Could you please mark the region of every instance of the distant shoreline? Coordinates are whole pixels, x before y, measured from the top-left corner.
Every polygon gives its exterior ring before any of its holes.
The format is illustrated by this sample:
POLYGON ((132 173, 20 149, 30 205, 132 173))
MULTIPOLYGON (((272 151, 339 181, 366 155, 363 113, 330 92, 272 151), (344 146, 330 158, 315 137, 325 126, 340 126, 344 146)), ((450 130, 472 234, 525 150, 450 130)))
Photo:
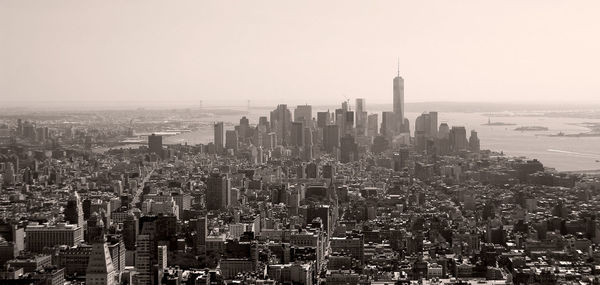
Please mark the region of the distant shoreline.
MULTIPOLYGON (((117 111, 143 109, 154 110, 168 110, 172 109, 181 110, 187 109, 192 110, 211 110, 228 109, 236 111, 248 111, 248 100, 223 102, 204 100, 203 96, 198 96, 198 100, 164 101, 157 100, 141 102, 137 101, 124 101, 107 103, 103 101, 52 101, 6 102, 0 107, 0 111, 8 114, 16 112, 20 113, 37 112, 47 113, 56 112, 111 111, 117 111), (204 102, 201 107, 200 101, 204 102)), ((559 113, 571 113, 570 116, 580 116, 582 110, 600 112, 600 102, 581 103, 577 104, 561 102, 551 102, 544 104, 528 102, 463 102, 429 101, 427 102, 405 102, 406 112, 421 112, 428 111, 474 113, 486 113, 486 116, 495 117, 514 116, 503 112, 533 112, 546 113, 551 116, 555 116, 559 113)), ((303 105, 303 103, 290 100, 286 102, 269 102, 259 101, 250 103, 250 109, 259 110, 272 109, 279 104, 286 104, 292 109, 297 105, 303 105)), ((392 109, 392 104, 372 102, 366 97, 367 103, 367 109, 374 109, 379 110, 392 109)), ((332 109, 339 107, 336 103, 322 103, 312 104, 313 108, 332 109)), ((354 105, 353 99, 350 104, 354 105)))
POLYGON ((572 174, 580 174, 596 176, 600 176, 600 169, 596 169, 598 170, 589 170, 571 171, 559 171, 559 173, 572 174))

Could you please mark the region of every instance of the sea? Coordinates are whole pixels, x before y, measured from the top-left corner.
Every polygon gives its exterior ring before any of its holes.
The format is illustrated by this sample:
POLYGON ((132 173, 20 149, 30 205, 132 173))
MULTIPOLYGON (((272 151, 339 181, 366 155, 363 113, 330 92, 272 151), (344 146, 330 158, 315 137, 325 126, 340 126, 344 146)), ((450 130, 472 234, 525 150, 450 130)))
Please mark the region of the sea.
MULTIPOLYGON (((553 117, 524 113, 520 114, 499 114, 454 112, 438 112, 438 123, 446 122, 449 126, 465 126, 468 138, 471 130, 475 130, 480 140, 481 148, 501 152, 508 156, 534 158, 539 160, 547 167, 553 168, 559 171, 593 171, 600 170, 600 136, 589 137, 552 136, 560 133, 567 134, 575 134, 589 132, 589 128, 585 127, 585 123, 600 123, 600 119, 553 117), (549 130, 529 131, 518 131, 514 128, 534 126, 544 127, 549 130), (488 122, 513 124, 515 125, 486 125, 488 122)), ((207 143, 213 140, 213 131, 211 125, 207 123, 207 126, 194 131, 164 138, 166 144, 192 144, 207 143)), ((239 123, 240 115, 215 116, 206 118, 207 122, 224 121, 226 130, 239 123)), ((245 116, 249 119, 251 124, 257 124, 259 116, 268 116, 269 109, 250 109, 245 116)), ((405 115, 410 121, 412 131, 415 120, 420 113, 410 112, 405 115)), ((379 112, 379 123, 381 123, 381 110, 368 110, 373 113, 379 112)), ((313 114, 322 110, 314 109, 313 114)))

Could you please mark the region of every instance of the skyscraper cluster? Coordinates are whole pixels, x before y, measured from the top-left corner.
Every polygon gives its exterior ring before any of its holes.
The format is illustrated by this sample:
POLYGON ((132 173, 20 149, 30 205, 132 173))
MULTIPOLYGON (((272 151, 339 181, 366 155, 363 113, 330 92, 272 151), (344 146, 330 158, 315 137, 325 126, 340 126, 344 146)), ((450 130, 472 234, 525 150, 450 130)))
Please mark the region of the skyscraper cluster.
MULTIPOLYGON (((368 113, 366 98, 357 98, 352 106, 350 100, 342 101, 340 107, 333 110, 317 111, 313 118, 313 106, 307 104, 299 105, 292 109, 285 104, 280 104, 266 116, 261 116, 256 124, 244 116, 239 120, 239 124, 227 130, 224 122, 215 122, 213 128, 213 141, 206 145, 206 151, 213 154, 224 155, 231 157, 246 158, 254 164, 261 164, 273 157, 294 157, 307 162, 324 154, 328 154, 342 162, 357 161, 367 148, 377 153, 390 149, 397 149, 402 146, 415 145, 415 149, 429 153, 444 154, 464 150, 479 150, 477 134, 472 134, 471 139, 466 138, 466 130, 456 126, 451 129, 445 124, 439 124, 437 112, 422 113, 414 122, 414 137, 410 132, 410 123, 406 116, 404 92, 404 79, 399 72, 392 80, 392 110, 379 113, 368 113)), ((152 134, 148 139, 150 153, 164 159, 165 152, 162 145, 162 136, 152 134)))

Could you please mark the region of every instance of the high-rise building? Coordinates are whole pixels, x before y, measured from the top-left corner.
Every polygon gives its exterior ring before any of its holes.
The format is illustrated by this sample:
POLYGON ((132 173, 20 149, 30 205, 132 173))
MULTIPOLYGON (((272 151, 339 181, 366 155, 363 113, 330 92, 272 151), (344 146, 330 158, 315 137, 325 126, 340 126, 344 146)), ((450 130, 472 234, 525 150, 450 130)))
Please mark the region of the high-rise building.
POLYGON ((80 198, 78 192, 73 192, 68 201, 66 207, 64 211, 65 221, 71 224, 75 224, 82 227, 84 226, 83 210, 80 198))
POLYGON ((15 182, 16 181, 15 176, 15 171, 12 162, 5 162, 3 168, 4 168, 3 183, 6 185, 13 185, 15 182))
POLYGON ((2 239, 15 245, 16 248, 19 252, 25 250, 25 238, 24 240, 25 234, 24 229, 16 224, 14 224, 0 220, 0 241, 2 239))
POLYGON ((270 113, 271 129, 273 131, 276 133, 277 143, 281 145, 286 145, 289 143, 291 127, 291 113, 286 104, 280 104, 277 108, 270 113))
POLYGON ((303 140, 304 138, 304 155, 303 159, 306 161, 311 161, 313 158, 313 136, 312 129, 307 127, 305 128, 304 129, 304 135, 303 140))
POLYGON ((344 134, 347 134, 354 135, 354 123, 355 115, 353 111, 346 111, 345 114, 344 130, 344 134))
POLYGON ((164 153, 162 140, 162 136, 153 134, 151 134, 148 138, 148 145, 150 153, 153 153, 157 155, 163 159, 164 153))
POLYGON ((325 112, 317 112, 317 127, 320 128, 324 128, 331 123, 331 120, 329 111, 325 112))
POLYGON ((268 118, 265 116, 260 116, 259 119, 259 124, 257 125, 262 125, 267 126, 269 125, 268 118))
POLYGON ((34 123, 27 121, 26 120, 23 126, 23 137, 30 140, 35 140, 37 136, 36 132, 36 128, 35 123, 34 123))
POLYGON ((310 105, 298 105, 294 111, 294 121, 297 122, 303 122, 305 127, 312 127, 312 106, 310 105))
POLYGON ((450 131, 449 127, 447 123, 441 123, 439 127, 438 134, 438 138, 442 139, 443 138, 449 138, 450 131))
POLYGON ((236 135, 238 135, 240 140, 244 141, 249 137, 251 133, 251 129, 249 123, 249 119, 246 117, 244 116, 240 119, 239 124, 239 133, 236 135))
POLYGON ((392 155, 393 167, 394 171, 401 171, 407 166, 407 162, 409 157, 409 150, 406 148, 402 148, 397 152, 396 152, 392 155))
POLYGON ((125 219, 123 223, 123 228, 122 233, 125 246, 126 250, 135 250, 135 246, 138 234, 139 234, 139 223, 137 218, 134 214, 130 212, 125 219))
POLYGON ((427 140, 431 125, 430 121, 430 117, 428 113, 424 113, 416 118, 415 123, 415 131, 414 135, 415 139, 415 145, 417 150, 422 151, 426 149, 427 140))
POLYGON ((363 112, 366 112, 366 108, 365 103, 366 102, 364 98, 357 98, 355 101, 355 110, 357 113, 357 120, 360 116, 359 114, 363 112))
POLYGON ((346 118, 345 112, 346 112, 343 108, 341 109, 336 109, 334 115, 334 121, 335 125, 337 125, 339 130, 341 135, 345 129, 344 127, 346 118))
POLYGON ((152 253, 151 249, 153 242, 150 235, 143 234, 138 236, 137 239, 135 261, 135 267, 138 273, 135 275, 138 285, 147 285, 151 284, 152 276, 152 253))
POLYGON ((214 124, 214 144, 216 149, 215 149, 218 154, 222 154, 224 147, 224 126, 223 122, 219 122, 214 124))
POLYGON ((259 145, 264 149, 271 150, 276 147, 277 143, 277 137, 276 133, 272 132, 268 132, 270 133, 264 133, 262 136, 261 144, 259 145))
POLYGON ((336 125, 329 125, 325 127, 323 134, 323 142, 324 150, 329 153, 335 153, 335 152, 339 147, 340 136, 339 131, 339 127, 336 125))
POLYGON ((476 131, 472 130, 471 133, 469 140, 469 150, 473 152, 479 152, 480 150, 480 141, 478 137, 478 135, 476 131))
POLYGON ((450 131, 449 126, 445 123, 441 123, 439 126, 436 143, 437 154, 441 155, 445 155, 449 153, 450 151, 450 131))
POLYGON ((159 245, 158 248, 158 268, 159 272, 161 272, 168 267, 168 256, 167 246, 163 245, 159 245))
POLYGON ((22 136, 23 132, 23 123, 22 119, 17 119, 17 136, 22 136))
POLYGON ((109 249, 105 242, 97 242, 92 245, 92 250, 90 255, 86 272, 86 284, 99 285, 114 285, 118 284, 118 274, 115 269, 109 249))
POLYGON ((114 235, 110 234, 105 237, 107 237, 106 241, 112 260, 113 266, 117 275, 117 279, 120 279, 120 273, 124 271, 125 267, 126 259, 126 251, 124 243, 120 235, 114 235))
POLYGON ((357 135, 362 136, 367 135, 368 120, 365 102, 365 98, 360 98, 356 99, 356 109, 355 107, 356 115, 356 123, 357 135))
POLYGON ((231 149, 235 151, 237 151, 238 147, 238 132, 234 130, 227 130, 226 133, 226 141, 225 145, 227 150, 231 149))
POLYGON ((298 122, 293 122, 291 125, 291 132, 290 145, 293 146, 298 147, 302 147, 304 144, 304 126, 303 122, 300 122, 296 121, 298 122))
POLYGON ((209 175, 207 183, 206 202, 206 208, 209 210, 218 210, 225 209, 231 204, 230 197, 231 182, 227 175, 219 172, 218 169, 214 169, 212 173, 209 175))
POLYGON ((400 74, 399 65, 398 67, 398 74, 393 80, 393 111, 395 118, 394 122, 396 133, 402 132, 404 123, 404 81, 400 74))
POLYGON ((429 135, 429 137, 434 138, 436 138, 438 133, 438 112, 429 112, 430 125, 429 130, 430 130, 429 135))
POLYGON ((468 146, 468 144, 466 136, 466 131, 465 127, 460 126, 453 126, 451 130, 450 131, 450 147, 452 151, 457 152, 462 150, 466 150, 468 146))
POLYGON ((198 254, 203 253, 205 252, 206 240, 206 238, 208 234, 207 222, 207 218, 206 216, 202 216, 195 220, 196 242, 195 241, 196 247, 196 251, 198 254))
POLYGON ((395 114, 392 112, 383 112, 382 115, 381 134, 387 137, 391 137, 394 136, 395 130, 395 114))
POLYGON ((97 213, 95 211, 87 221, 86 231, 84 233, 84 240, 91 242, 96 242, 103 241, 105 236, 105 225, 101 216, 97 213))
POLYGON ((358 148, 357 144, 356 144, 353 136, 349 135, 345 135, 345 136, 341 138, 340 145, 340 162, 345 163, 358 160, 358 148))
POLYGON ((433 141, 437 138, 438 132, 437 122, 438 120, 438 113, 436 112, 422 113, 415 121, 415 133, 414 135, 415 139, 415 143, 417 150, 424 151, 428 148, 429 145, 433 145, 433 141))
POLYGON ((368 114, 367 131, 367 136, 371 137, 375 137, 377 136, 379 132, 378 131, 379 124, 378 123, 378 114, 370 114, 369 116, 368 114))

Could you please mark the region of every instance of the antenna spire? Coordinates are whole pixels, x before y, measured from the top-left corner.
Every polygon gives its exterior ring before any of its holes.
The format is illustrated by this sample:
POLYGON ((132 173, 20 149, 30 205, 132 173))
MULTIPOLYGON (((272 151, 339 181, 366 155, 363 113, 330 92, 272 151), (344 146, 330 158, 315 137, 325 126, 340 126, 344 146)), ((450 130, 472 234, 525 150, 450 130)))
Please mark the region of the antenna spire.
POLYGON ((398 77, 400 77, 399 63, 399 59, 398 57, 397 65, 397 69, 398 77))

